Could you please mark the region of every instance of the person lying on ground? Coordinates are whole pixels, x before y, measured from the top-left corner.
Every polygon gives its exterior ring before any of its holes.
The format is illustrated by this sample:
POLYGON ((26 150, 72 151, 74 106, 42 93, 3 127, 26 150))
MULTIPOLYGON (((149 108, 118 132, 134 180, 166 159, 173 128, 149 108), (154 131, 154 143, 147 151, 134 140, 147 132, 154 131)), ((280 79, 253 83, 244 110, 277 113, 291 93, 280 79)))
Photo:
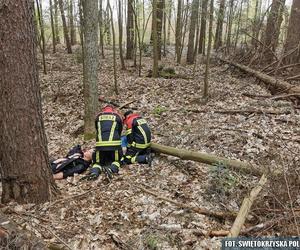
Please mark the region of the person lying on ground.
POLYGON ((148 164, 150 167, 152 162, 152 157, 150 148, 151 136, 151 131, 147 122, 147 121, 138 114, 134 112, 130 110, 124 113, 124 117, 125 117, 123 121, 127 128, 126 135, 128 146, 126 153, 122 158, 121 161, 122 164, 134 164, 132 163, 148 164))
POLYGON ((122 156, 121 137, 122 130, 123 126, 122 121, 122 115, 118 111, 118 110, 111 105, 108 105, 103 108, 101 113, 97 117, 95 122, 96 132, 96 146, 95 151, 92 158, 93 162, 92 167, 88 175, 82 179, 96 179, 103 172, 110 178, 112 178, 112 174, 115 174, 119 172, 120 165, 120 161, 122 156))
POLYGON ((74 176, 74 174, 80 174, 84 172, 90 165, 92 161, 92 155, 94 151, 94 149, 86 150, 82 150, 80 145, 77 145, 72 148, 64 158, 60 158, 56 160, 51 161, 50 163, 53 175, 53 178, 56 180, 64 179, 70 176, 74 176))

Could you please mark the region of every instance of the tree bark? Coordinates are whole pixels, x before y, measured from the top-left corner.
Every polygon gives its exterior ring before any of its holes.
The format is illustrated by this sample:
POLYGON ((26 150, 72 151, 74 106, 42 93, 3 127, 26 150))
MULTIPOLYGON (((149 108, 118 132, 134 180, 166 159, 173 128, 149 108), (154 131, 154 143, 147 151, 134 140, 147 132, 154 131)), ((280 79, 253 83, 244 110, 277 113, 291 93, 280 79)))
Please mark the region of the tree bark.
POLYGON ((260 8, 259 10, 260 2, 262 0, 256 0, 255 5, 255 11, 253 23, 252 32, 252 38, 251 42, 252 46, 256 47, 257 45, 258 36, 258 32, 259 28, 258 28, 260 20, 260 8))
POLYGON ((70 1, 69 4, 69 19, 70 27, 71 41, 71 45, 75 45, 77 43, 76 34, 76 29, 74 23, 74 13, 73 8, 74 10, 73 4, 73 0, 68 0, 70 1))
POLYGON ((70 40, 69 33, 66 21, 66 19, 65 15, 64 10, 63 0, 58 0, 60 10, 61 14, 62 21, 63 25, 63 30, 66 44, 67 48, 67 52, 70 54, 72 53, 72 49, 70 40))
POLYGON ((112 8, 111 8, 109 0, 107 2, 110 13, 110 17, 112 30, 113 48, 113 64, 114 80, 114 90, 116 95, 120 94, 118 92, 117 77, 116 60, 116 48, 115 43, 116 45, 115 32, 114 25, 112 8))
POLYGON ((120 59, 122 71, 126 69, 124 60, 123 51, 123 18, 121 0, 118 0, 118 17, 119 35, 119 47, 120 59))
POLYGON ((54 0, 54 22, 55 30, 56 44, 59 44, 60 42, 59 30, 58 21, 58 17, 59 13, 58 15, 59 10, 58 9, 59 7, 58 0, 54 0))
POLYGON ((264 46, 264 59, 265 63, 271 63, 278 43, 278 39, 280 31, 280 28, 282 20, 283 9, 285 2, 285 0, 273 0, 272 3, 271 9, 267 20, 267 24, 265 33, 264 46))
POLYGON ((84 39, 83 48, 84 62, 83 67, 84 95, 85 112, 84 119, 84 139, 88 140, 94 137, 95 134, 94 121, 95 118, 98 100, 98 66, 99 62, 98 49, 98 0, 90 0, 88 1, 83 1, 83 29, 84 39))
POLYGON ((54 183, 49 165, 47 142, 43 122, 40 89, 38 79, 34 22, 34 9, 33 2, 29 0, 3 0, 0 5, 0 35, 1 39, 0 46, 0 87, 1 91, 0 100, 0 142, 1 146, 0 155, 0 167, 2 180, 2 202, 5 203, 14 200, 21 203, 41 203, 49 200, 51 192, 50 188, 54 183))
POLYGON ((45 37, 44 26, 43 15, 42 6, 42 2, 38 0, 36 0, 37 12, 39 23, 40 32, 41 36, 41 49, 43 65, 43 73, 46 74, 47 74, 46 61, 45 55, 46 51, 45 37))
POLYGON ((53 6, 52 0, 49 1, 50 15, 51 24, 52 40, 52 49, 53 47, 52 52, 55 53, 56 53, 56 34, 55 30, 54 17, 53 10, 54 4, 53 6))
POLYGON ((132 8, 133 4, 133 0, 128 0, 127 11, 127 17, 126 36, 126 40, 127 38, 126 47, 126 59, 133 59, 134 45, 134 16, 132 8))
POLYGON ((101 54, 102 58, 105 58, 104 51, 104 42, 103 21, 103 15, 102 0, 99 0, 99 25, 100 41, 100 46, 101 54))
POLYGON ((210 6, 210 10, 209 27, 209 36, 207 52, 206 63, 205 75, 204 82, 203 98, 206 102, 208 98, 208 90, 209 72, 210 62, 210 58, 212 43, 212 34, 213 16, 213 8, 214 2, 213 0, 209 0, 211 1, 210 6))
POLYGON ((153 73, 152 76, 154 77, 158 77, 158 41, 157 24, 157 0, 153 0, 153 13, 152 11, 153 19, 153 26, 152 24, 153 30, 153 70, 152 68, 153 73))
POLYGON ((234 0, 230 0, 229 8, 229 12, 228 19, 227 30, 226 47, 226 52, 227 54, 230 53, 231 45, 232 28, 233 18, 233 12, 234 4, 234 0))
MULTIPOLYGON (((300 1, 296 0, 294 0, 292 6, 291 14, 289 22, 287 38, 285 44, 285 48, 284 46, 285 53, 287 53, 292 50, 296 48, 295 52, 286 57, 284 61, 285 64, 294 64, 300 62, 300 31, 299 27, 300 19, 300 1)), ((295 71, 299 72, 300 68, 300 66, 299 65, 295 71)))
POLYGON ((180 63, 181 59, 180 58, 181 39, 182 35, 182 0, 178 0, 177 11, 176 27, 175 34, 175 48, 177 60, 177 63, 180 63))
POLYGON ((205 54, 205 46, 206 30, 206 26, 207 12, 208 0, 203 0, 202 5, 201 22, 200 33, 199 42, 199 46, 198 53, 201 54, 205 54))
POLYGON ((194 48, 195 36, 196 26, 198 18, 199 8, 199 0, 193 0, 192 4, 190 28, 189 33, 188 45, 187 56, 187 63, 189 64, 193 64, 194 62, 194 48))
POLYGON ((167 42, 166 40, 167 45, 168 45, 172 44, 170 43, 171 29, 172 12, 172 9, 173 5, 172 0, 169 0, 168 5, 168 18, 167 16, 168 22, 167 37, 167 42))
POLYGON ((225 0, 220 0, 219 10, 217 20, 217 24, 215 38, 214 47, 217 51, 222 45, 223 39, 222 40, 223 28, 224 17, 225 7, 225 0))

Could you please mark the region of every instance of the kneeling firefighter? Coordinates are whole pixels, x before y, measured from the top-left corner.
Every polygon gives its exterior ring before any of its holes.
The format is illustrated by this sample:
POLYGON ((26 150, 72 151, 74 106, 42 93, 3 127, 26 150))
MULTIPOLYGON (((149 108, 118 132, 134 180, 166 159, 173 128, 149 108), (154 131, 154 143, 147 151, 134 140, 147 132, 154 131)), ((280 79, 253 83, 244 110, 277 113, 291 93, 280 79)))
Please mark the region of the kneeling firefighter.
POLYGON ((96 179, 103 171, 111 179, 113 173, 118 173, 120 166, 120 162, 122 155, 121 141, 122 123, 122 117, 116 109, 109 105, 103 108, 101 113, 97 117, 95 121, 96 133, 96 146, 95 151, 93 155, 93 164, 90 173, 87 177, 89 179, 96 179))
POLYGON ((130 164, 135 163, 148 164, 150 167, 152 162, 151 150, 150 152, 151 133, 150 129, 146 120, 141 117, 140 115, 129 110, 124 114, 125 118, 123 122, 127 126, 126 135, 128 144, 127 153, 122 157, 121 164, 130 164))

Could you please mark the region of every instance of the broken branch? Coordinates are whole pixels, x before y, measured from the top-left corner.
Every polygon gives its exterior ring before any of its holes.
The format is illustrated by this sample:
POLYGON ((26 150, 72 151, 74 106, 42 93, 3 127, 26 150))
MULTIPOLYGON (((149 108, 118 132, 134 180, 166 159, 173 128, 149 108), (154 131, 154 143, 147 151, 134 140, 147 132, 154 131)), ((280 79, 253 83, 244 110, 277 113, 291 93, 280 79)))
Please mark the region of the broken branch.
POLYGON ((254 201, 260 192, 267 181, 267 179, 265 175, 262 175, 262 176, 257 186, 256 186, 251 190, 250 195, 245 197, 243 201, 242 205, 234 222, 229 234, 228 233, 228 237, 236 237, 238 236, 245 221, 250 211, 252 205, 254 201))

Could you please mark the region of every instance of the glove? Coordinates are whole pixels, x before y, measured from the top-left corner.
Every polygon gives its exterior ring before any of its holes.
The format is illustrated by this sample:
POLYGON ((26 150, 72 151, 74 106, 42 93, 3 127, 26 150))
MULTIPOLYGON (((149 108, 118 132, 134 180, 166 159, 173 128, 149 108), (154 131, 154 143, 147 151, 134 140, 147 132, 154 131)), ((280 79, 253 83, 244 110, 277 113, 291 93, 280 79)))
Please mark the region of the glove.
POLYGON ((98 178, 102 171, 102 167, 99 165, 97 165, 91 169, 88 175, 85 176, 80 179, 81 180, 94 180, 98 178))
POLYGON ((112 164, 111 166, 107 166, 103 167, 103 171, 109 179, 112 179, 114 173, 115 174, 119 172, 119 168, 116 165, 112 164))

